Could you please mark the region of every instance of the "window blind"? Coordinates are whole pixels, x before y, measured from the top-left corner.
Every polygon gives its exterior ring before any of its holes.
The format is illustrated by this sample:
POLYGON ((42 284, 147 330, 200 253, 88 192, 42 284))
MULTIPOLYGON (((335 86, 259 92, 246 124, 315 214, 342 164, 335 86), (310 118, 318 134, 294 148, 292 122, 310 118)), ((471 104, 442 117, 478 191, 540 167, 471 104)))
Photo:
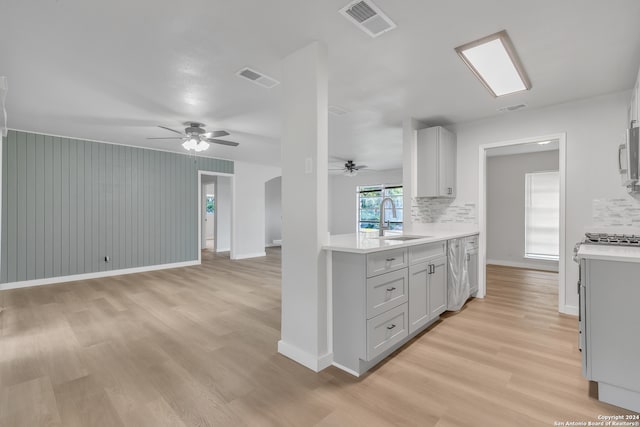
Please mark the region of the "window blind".
POLYGON ((559 260, 559 175, 558 170, 548 172, 525 173, 525 258, 559 260))

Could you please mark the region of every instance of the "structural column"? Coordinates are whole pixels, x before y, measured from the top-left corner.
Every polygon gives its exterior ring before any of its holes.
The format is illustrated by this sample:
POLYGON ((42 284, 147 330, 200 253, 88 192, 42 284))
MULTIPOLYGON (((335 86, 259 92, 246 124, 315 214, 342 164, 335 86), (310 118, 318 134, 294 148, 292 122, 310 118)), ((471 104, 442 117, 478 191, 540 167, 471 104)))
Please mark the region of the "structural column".
POLYGON ((417 169, 417 130, 420 126, 420 122, 415 119, 407 117, 403 121, 403 195, 404 217, 403 230, 407 235, 413 231, 412 216, 412 199, 416 197, 417 169))
POLYGON ((282 313, 281 339, 278 344, 278 352, 317 372, 333 363, 328 335, 327 294, 327 272, 325 252, 320 248, 328 239, 328 172, 327 168, 328 112, 327 50, 324 44, 315 42, 289 55, 284 61, 282 85, 283 90, 282 169, 282 313))

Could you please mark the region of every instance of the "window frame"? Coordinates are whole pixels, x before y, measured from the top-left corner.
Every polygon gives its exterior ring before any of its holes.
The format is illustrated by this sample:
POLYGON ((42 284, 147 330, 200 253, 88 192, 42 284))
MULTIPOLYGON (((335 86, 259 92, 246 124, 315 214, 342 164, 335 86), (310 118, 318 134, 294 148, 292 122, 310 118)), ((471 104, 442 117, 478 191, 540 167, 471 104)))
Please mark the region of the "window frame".
MULTIPOLYGON (((379 225, 379 217, 378 220, 365 221, 361 220, 361 194, 367 192, 380 191, 382 198, 390 196, 384 196, 386 190, 398 188, 402 189, 404 195, 403 184, 375 184, 373 185, 360 185, 356 186, 356 233, 379 231, 379 228, 361 228, 361 223, 374 223, 379 225)), ((402 210, 402 221, 389 221, 390 224, 400 224, 400 227, 392 230, 394 231, 403 231, 404 227, 404 206, 397 208, 402 210)))

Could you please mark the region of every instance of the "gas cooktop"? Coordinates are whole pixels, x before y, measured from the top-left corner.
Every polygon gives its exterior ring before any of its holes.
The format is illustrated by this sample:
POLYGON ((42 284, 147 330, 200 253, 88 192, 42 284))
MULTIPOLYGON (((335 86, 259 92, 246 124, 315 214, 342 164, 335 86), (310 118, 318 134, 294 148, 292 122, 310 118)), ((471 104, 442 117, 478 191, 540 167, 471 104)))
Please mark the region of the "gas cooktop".
POLYGON ((584 243, 595 244, 609 245, 628 246, 640 246, 640 235, 626 234, 593 233, 585 233, 585 238, 584 243))

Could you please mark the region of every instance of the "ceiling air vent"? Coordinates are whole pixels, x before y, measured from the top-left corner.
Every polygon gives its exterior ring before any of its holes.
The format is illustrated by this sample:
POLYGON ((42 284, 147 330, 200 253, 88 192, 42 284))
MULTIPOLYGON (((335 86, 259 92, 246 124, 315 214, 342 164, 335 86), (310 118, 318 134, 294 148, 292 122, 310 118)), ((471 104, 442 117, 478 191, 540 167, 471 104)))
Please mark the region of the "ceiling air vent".
POLYGON ((518 105, 514 105, 498 108, 497 111, 500 112, 512 112, 524 108, 528 106, 525 104, 516 104, 518 105))
POLYGON ((238 76, 248 80, 258 85, 268 88, 272 88, 280 83, 280 82, 270 77, 251 68, 245 67, 236 73, 238 76))
POLYGON ((374 4, 370 0, 364 1, 355 0, 339 11, 343 15, 352 22, 359 28, 369 35, 374 38, 396 28, 396 24, 387 16, 374 4))
POLYGON ((345 115, 349 112, 341 107, 333 105, 329 105, 328 108, 329 113, 339 116, 345 115))

